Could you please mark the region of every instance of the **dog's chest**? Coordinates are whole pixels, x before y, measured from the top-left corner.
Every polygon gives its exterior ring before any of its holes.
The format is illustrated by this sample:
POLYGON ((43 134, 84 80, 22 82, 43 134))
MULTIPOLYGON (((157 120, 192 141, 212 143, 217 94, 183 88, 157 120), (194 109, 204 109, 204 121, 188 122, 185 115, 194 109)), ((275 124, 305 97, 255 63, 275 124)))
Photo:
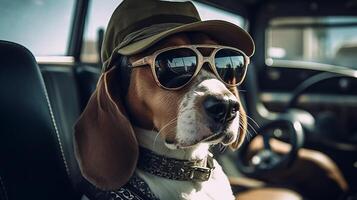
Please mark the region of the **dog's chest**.
POLYGON ((141 178, 147 183, 151 190, 159 199, 163 200, 167 199, 178 200, 199 200, 206 199, 217 200, 226 199, 224 200, 234 199, 230 185, 228 179, 222 170, 221 166, 215 161, 214 162, 215 169, 213 170, 211 178, 207 181, 203 182, 179 181, 168 179, 156 176, 140 170, 136 170, 137 175, 141 178))

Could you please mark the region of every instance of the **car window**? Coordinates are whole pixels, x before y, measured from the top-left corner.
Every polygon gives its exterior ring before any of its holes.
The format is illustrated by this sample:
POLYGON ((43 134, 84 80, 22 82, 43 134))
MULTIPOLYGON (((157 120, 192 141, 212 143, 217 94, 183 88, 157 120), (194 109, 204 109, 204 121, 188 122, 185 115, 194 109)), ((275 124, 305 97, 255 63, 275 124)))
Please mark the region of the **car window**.
POLYGON ((348 67, 357 69, 357 17, 319 17, 315 18, 309 17, 291 17, 287 18, 276 18, 270 21, 269 27, 266 33, 266 57, 268 64, 275 60, 306 61, 348 67))
MULTIPOLYGON (((99 61, 98 47, 98 38, 100 30, 104 30, 106 27, 111 15, 115 9, 122 1, 120 0, 91 0, 89 10, 88 16, 85 29, 82 52, 81 57, 81 61, 91 63, 95 63, 99 61)), ((244 18, 238 15, 228 12, 222 10, 202 3, 193 2, 195 5, 203 21, 204 20, 209 20, 218 19, 228 21, 244 28, 245 22, 244 18)))
POLYGON ((38 56, 46 56, 55 55, 57 56, 66 55, 68 47, 71 27, 72 23, 72 16, 74 12, 75 0, 63 0, 59 1, 49 0, 0 0, 0 39, 15 42, 23 45, 38 56))

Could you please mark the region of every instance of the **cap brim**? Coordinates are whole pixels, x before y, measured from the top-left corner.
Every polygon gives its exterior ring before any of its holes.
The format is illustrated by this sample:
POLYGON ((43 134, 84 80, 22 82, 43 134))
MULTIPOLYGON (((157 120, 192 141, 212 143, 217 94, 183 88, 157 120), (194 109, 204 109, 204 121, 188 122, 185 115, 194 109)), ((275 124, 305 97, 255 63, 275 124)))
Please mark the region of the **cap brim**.
POLYGON ((129 44, 117 50, 117 52, 122 55, 131 55, 139 53, 145 50, 150 47, 157 42, 167 37, 176 33, 197 31, 206 33, 208 35, 212 38, 218 41, 220 44, 237 48, 241 50, 248 56, 252 56, 255 50, 254 43, 252 39, 248 33, 243 29, 236 25, 225 21, 217 20, 209 20, 207 21, 201 21, 193 23, 183 25, 167 30, 146 38, 129 44))

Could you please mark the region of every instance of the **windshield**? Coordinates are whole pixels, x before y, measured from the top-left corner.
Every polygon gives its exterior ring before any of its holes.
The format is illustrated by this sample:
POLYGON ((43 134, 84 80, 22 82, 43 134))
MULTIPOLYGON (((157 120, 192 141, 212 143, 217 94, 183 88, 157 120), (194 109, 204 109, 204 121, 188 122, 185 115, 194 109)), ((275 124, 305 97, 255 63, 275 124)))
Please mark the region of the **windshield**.
POLYGON ((274 60, 310 61, 320 63, 342 66, 357 69, 357 17, 320 17, 316 18, 308 17, 290 17, 288 18, 276 18, 270 21, 269 27, 266 33, 266 58, 274 60))
POLYGON ((0 39, 15 42, 23 45, 26 47, 37 56, 46 56, 53 55, 57 56, 66 55, 67 53, 68 46, 72 21, 72 15, 74 11, 75 0, 59 0, 61 1, 49 0, 0 0, 0 39))

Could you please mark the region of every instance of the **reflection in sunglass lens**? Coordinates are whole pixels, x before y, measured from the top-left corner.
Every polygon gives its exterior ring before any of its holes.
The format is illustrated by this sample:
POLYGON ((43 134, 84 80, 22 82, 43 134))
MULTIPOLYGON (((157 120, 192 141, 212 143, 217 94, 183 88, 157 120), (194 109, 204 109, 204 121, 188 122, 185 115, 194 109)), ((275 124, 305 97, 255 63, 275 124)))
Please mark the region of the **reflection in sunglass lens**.
POLYGON ((155 72, 157 77, 160 84, 167 88, 177 88, 184 85, 190 81, 196 69, 197 65, 197 57, 195 52, 190 49, 186 48, 181 48, 177 49, 169 50, 159 54, 156 58, 155 63, 155 72))
POLYGON ((245 70, 246 70, 245 61, 243 54, 238 51, 233 50, 229 49, 221 49, 216 53, 215 58, 215 63, 217 71, 222 80, 228 84, 233 85, 238 84, 244 78, 245 70))

